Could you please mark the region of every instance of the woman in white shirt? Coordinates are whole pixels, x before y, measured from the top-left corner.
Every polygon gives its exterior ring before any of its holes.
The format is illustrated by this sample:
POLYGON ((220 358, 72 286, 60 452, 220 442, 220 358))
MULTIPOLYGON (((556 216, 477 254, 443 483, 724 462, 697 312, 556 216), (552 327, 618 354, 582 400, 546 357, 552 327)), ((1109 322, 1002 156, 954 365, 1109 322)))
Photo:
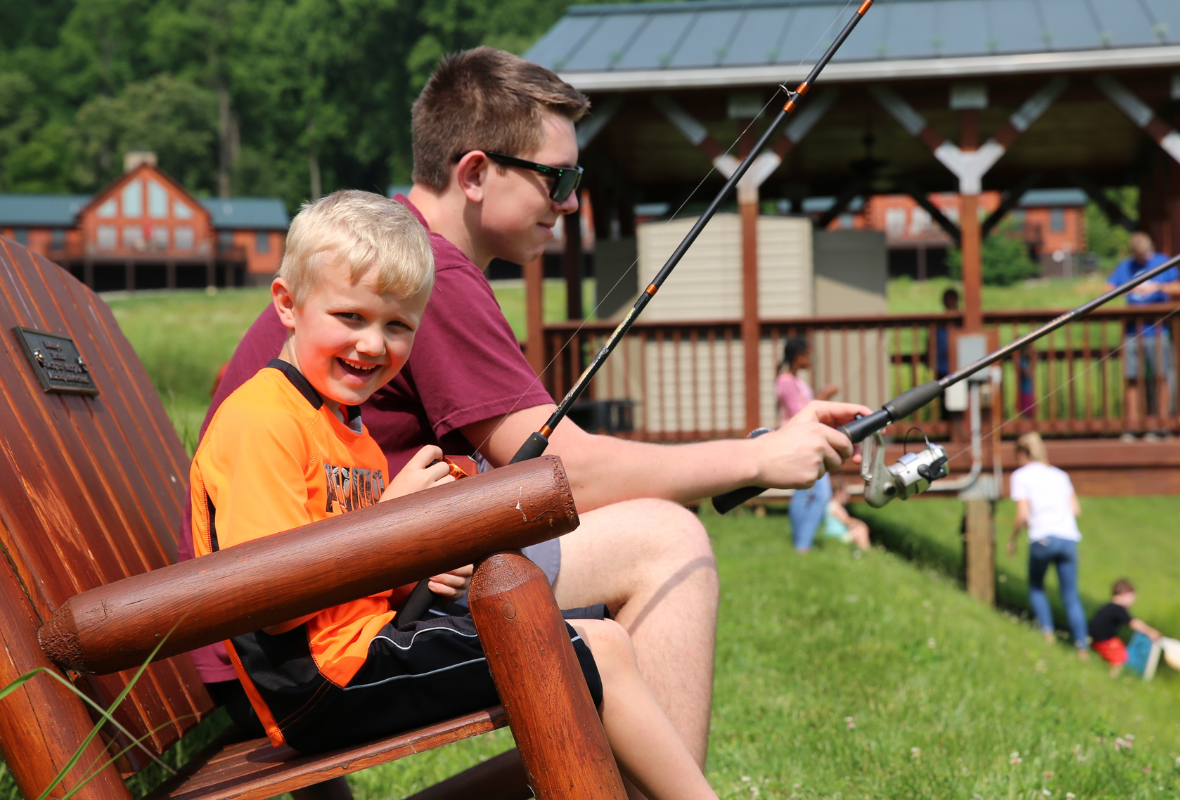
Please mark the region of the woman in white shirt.
POLYGON ((1013 531, 1007 547, 1008 556, 1014 555, 1018 537, 1027 526, 1029 538, 1029 601, 1037 621, 1047 641, 1054 641, 1054 625, 1049 601, 1044 589, 1044 578, 1050 565, 1055 566, 1068 622, 1080 658, 1087 657, 1087 623, 1077 586, 1077 549, 1081 536, 1076 523, 1081 508, 1067 473, 1050 465, 1044 443, 1038 433, 1030 432, 1018 438, 1016 451, 1019 468, 1013 472, 1010 481, 1010 495, 1017 505, 1013 531))

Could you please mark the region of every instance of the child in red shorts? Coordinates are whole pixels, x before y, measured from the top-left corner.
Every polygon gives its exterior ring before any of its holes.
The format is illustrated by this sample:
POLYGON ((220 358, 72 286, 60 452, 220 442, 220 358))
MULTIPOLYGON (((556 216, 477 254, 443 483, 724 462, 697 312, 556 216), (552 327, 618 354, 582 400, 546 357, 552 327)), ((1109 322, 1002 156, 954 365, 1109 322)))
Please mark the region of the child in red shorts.
POLYGON ((1128 650, 1117 634, 1122 626, 1128 626, 1134 631, 1147 637, 1153 642, 1158 640, 1162 634, 1141 620, 1131 616, 1129 609, 1136 599, 1135 587, 1128 579, 1120 579, 1113 584, 1111 602, 1101 607, 1090 620, 1089 627, 1092 648, 1105 660, 1112 665, 1111 674, 1116 677, 1128 660, 1128 650))

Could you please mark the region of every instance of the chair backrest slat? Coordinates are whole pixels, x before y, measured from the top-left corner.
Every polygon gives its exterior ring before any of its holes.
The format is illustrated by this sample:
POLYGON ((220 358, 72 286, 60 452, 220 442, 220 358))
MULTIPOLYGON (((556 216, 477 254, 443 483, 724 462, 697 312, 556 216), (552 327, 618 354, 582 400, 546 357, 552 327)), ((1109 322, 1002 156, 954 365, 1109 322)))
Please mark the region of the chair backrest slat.
MULTIPOLYGON (((188 459, 147 375, 104 302, 64 270, 9 239, 0 239, 0 450, 0 545, 15 568, 34 613, 42 620, 73 594, 129 576, 165 566, 175 559, 175 531, 183 509, 188 459), (97 396, 44 392, 12 329, 19 326, 71 337, 100 392, 97 396)), ((190 660, 185 655, 152 665, 115 716, 136 736, 147 735, 152 750, 163 752, 214 707, 190 660)), ((76 685, 106 705, 125 687, 132 673, 80 678, 76 685)), ((137 770, 147 759, 132 753, 127 767, 137 770)))

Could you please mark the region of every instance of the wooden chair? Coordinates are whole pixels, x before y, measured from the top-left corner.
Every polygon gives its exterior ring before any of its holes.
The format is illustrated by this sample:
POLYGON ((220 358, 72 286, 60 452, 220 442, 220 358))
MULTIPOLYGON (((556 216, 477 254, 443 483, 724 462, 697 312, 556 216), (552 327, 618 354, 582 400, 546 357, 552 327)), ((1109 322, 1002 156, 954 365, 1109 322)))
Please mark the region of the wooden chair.
MULTIPOLYGON (((124 690, 143 654, 167 634, 165 649, 130 691, 114 717, 153 754, 164 753, 215 708, 185 650, 367 593, 472 561, 478 564, 469 599, 504 705, 346 751, 310 756, 271 747, 266 740, 213 745, 157 791, 153 797, 197 800, 268 797, 510 724, 537 797, 625 797, 620 780, 544 576, 513 549, 558 535, 578 524, 569 490, 557 459, 537 460, 261 540, 183 564, 175 564, 175 533, 184 504, 189 460, 140 363, 103 301, 63 270, 9 239, 0 238, 0 567, 0 687, 37 666, 58 669, 39 645, 38 630, 57 659, 74 667, 63 671, 83 693, 105 707, 124 690), (254 576, 267 573, 302 587, 310 577, 291 565, 291 543, 320 554, 344 541, 366 543, 335 569, 318 568, 312 589, 288 596, 260 596, 254 576)), ((0 702, 0 751, 26 798, 35 798, 82 743, 95 718, 79 698, 48 676, 38 676, 0 702)), ((123 753, 79 793, 80 799, 129 800, 123 779, 150 763, 149 755, 107 726, 52 796, 56 797, 113 754, 123 753)))

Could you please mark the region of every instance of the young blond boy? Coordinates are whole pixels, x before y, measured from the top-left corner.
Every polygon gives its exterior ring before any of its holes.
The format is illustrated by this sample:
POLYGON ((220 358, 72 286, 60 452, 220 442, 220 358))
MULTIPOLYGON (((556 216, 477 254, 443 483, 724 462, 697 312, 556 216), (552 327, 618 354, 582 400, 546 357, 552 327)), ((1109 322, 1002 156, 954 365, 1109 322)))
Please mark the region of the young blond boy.
MULTIPOLYGON (((408 357, 433 284, 434 267, 429 236, 413 214, 400 204, 369 193, 343 190, 305 207, 292 223, 280 274, 272 283, 272 302, 288 334, 279 357, 236 390, 219 408, 199 445, 191 471, 193 543, 197 556, 452 480, 436 446, 423 447, 386 486, 387 459, 362 424, 359 406, 400 371, 408 357)), ((323 751, 402 731, 499 702, 470 615, 436 616, 402 632, 393 625, 394 609, 412 587, 400 587, 232 639, 225 644, 247 695, 272 742, 307 752, 323 751)), ((567 628, 622 771, 641 791, 654 798, 715 798, 693 758, 643 682, 625 630, 610 620, 586 618, 584 611, 566 615, 579 621, 567 628)), ((464 590, 469 569, 453 575, 452 595, 464 590)))

